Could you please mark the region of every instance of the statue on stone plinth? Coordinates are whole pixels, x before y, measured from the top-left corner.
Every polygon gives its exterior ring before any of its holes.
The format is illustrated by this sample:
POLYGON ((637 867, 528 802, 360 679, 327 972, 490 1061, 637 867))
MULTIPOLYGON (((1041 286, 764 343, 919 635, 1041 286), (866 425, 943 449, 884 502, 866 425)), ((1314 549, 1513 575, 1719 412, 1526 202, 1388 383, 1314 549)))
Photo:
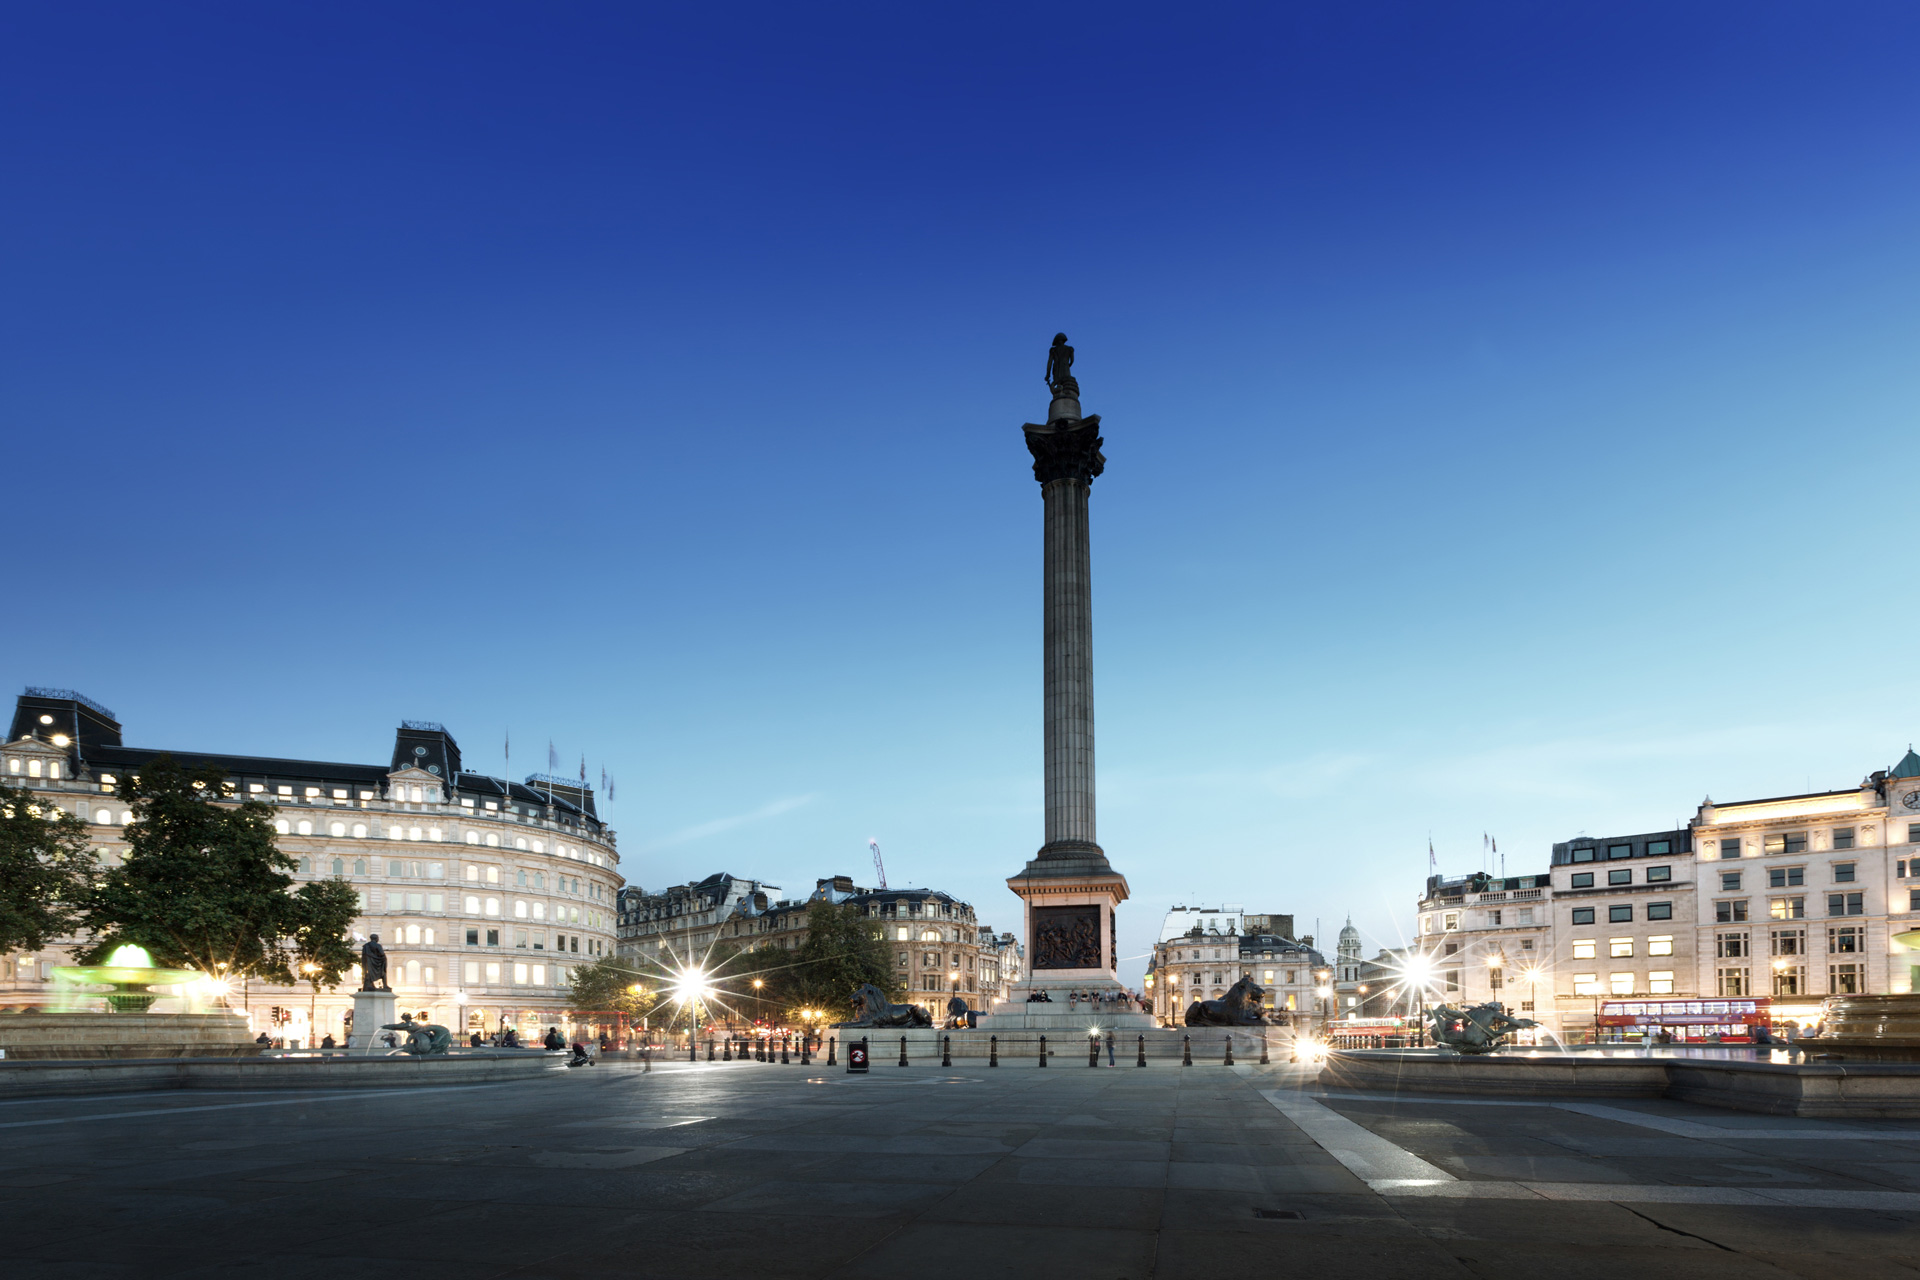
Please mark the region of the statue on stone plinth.
POLYGON ((895 1004, 889 1001, 884 992, 872 984, 861 984, 855 998, 855 1016, 851 1021, 835 1023, 834 1027, 932 1027, 932 1018, 925 1008, 912 1004, 895 1004))
POLYGON ((387 978, 387 962, 386 955, 379 941, 379 935, 375 932, 361 950, 362 984, 361 991, 391 991, 387 978))
POLYGON ((1243 977, 1232 986, 1223 999, 1194 1001, 1185 1012, 1185 1025, 1190 1027, 1221 1026, 1225 1027, 1267 1025, 1262 1002, 1266 991, 1250 978, 1243 977))
POLYGON ((1057 333, 1049 350, 1045 381, 1056 397, 1078 398, 1079 392, 1077 381, 1070 373, 1074 358, 1074 348, 1067 343, 1067 336, 1063 333, 1057 333))

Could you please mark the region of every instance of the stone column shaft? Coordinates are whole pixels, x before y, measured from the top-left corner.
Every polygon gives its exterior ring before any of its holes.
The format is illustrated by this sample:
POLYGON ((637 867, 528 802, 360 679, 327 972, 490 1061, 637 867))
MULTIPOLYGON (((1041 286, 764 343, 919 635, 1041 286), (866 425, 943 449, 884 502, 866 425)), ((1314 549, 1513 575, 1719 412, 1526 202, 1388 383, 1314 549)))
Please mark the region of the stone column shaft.
POLYGON ((1076 476, 1044 483, 1044 688, 1045 838, 1048 846, 1066 842, 1096 844, 1095 761, 1088 483, 1076 476))

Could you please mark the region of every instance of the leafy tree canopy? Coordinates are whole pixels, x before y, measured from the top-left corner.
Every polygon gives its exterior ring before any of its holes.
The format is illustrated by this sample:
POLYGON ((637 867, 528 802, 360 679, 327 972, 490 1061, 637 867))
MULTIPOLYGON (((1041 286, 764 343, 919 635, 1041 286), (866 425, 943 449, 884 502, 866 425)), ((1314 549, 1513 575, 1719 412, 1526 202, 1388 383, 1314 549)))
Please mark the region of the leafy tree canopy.
POLYGON ((855 904, 816 902, 809 905, 807 937, 797 950, 762 945, 729 958, 721 971, 730 1000, 741 1002, 754 1012, 778 1012, 792 1016, 802 1009, 824 1010, 830 1021, 851 1017, 854 994, 862 984, 873 984, 895 1000, 901 995, 900 979, 878 922, 870 918, 855 904), (756 994, 750 982, 757 977, 765 984, 756 994))
POLYGON ((83 822, 52 805, 30 789, 0 785, 0 952, 39 950, 52 939, 74 932, 90 889, 94 863, 83 822))
POLYGON ((605 957, 590 964, 578 966, 573 970, 569 996, 570 1009, 579 1012, 618 1012, 635 1018, 647 1016, 660 1001, 660 981, 647 976, 617 957, 605 957))
POLYGON ((144 946, 160 965, 192 968, 233 979, 249 975, 286 986, 308 976, 294 966, 314 963, 318 980, 332 986, 355 960, 346 933, 358 908, 357 895, 342 881, 311 883, 294 892, 293 859, 276 847, 272 805, 238 799, 218 766, 185 767, 163 754, 119 781, 119 793, 130 805, 137 820, 125 830, 129 848, 122 866, 102 871, 86 908, 85 923, 95 936, 82 961, 96 961, 124 941, 144 946))

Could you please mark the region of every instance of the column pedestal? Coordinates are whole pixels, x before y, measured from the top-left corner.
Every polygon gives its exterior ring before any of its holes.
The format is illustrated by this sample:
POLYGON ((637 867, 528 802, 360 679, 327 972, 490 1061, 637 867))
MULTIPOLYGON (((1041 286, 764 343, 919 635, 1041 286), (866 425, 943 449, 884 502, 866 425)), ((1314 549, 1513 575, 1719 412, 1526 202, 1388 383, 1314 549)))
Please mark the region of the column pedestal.
POLYGON ((389 991, 357 991, 353 993, 354 1007, 353 1027, 348 1043, 349 1052, 383 1053, 387 1050, 379 1041, 384 1026, 398 1021, 396 1010, 396 993, 389 991))

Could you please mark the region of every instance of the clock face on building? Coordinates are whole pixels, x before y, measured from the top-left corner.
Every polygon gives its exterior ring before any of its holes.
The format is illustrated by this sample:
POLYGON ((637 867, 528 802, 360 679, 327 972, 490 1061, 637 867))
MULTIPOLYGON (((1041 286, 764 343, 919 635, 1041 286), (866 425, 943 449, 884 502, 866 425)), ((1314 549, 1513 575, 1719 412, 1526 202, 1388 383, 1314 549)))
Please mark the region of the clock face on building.
POLYGON ((1902 798, 1902 802, 1905 807, 1911 810, 1920 809, 1920 789, 1907 792, 1902 798))

